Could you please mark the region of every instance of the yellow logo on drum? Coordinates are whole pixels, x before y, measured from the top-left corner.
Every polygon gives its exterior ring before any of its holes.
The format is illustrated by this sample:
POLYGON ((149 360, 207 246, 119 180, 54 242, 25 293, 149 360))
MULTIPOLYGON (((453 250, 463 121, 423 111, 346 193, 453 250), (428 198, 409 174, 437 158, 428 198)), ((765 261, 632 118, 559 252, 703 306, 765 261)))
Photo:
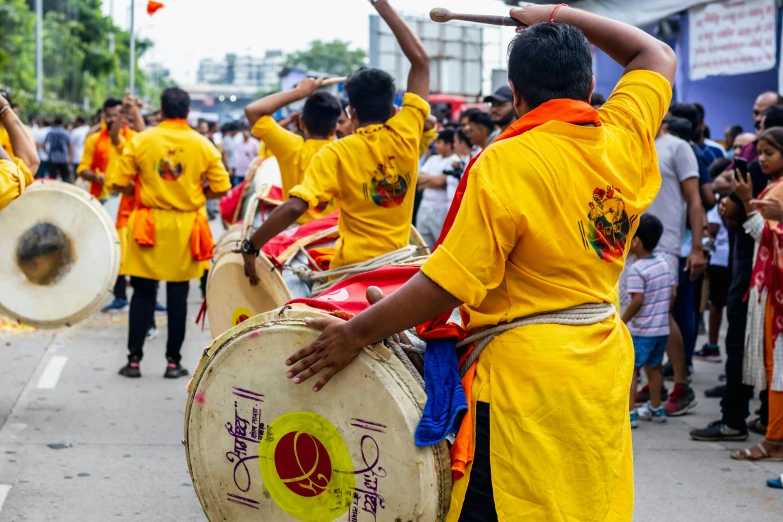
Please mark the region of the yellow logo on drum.
POLYGON ((232 326, 235 326, 245 321, 254 315, 254 314, 245 308, 241 307, 237 307, 233 312, 232 317, 232 326))
POLYGON ((352 502, 355 483, 354 471, 349 451, 339 431, 328 419, 312 412, 292 412, 279 417, 268 425, 259 447, 259 467, 264 484, 277 504, 291 517, 307 522, 327 522, 340 517, 347 512, 352 502))

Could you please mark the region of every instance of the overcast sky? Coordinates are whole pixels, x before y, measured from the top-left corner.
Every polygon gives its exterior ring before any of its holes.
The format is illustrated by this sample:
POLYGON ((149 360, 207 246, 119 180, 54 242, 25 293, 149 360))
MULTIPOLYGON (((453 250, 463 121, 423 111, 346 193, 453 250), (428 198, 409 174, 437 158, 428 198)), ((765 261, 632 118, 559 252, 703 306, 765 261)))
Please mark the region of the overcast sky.
MULTIPOLYGON (((182 83, 194 83, 199 61, 203 58, 221 58, 227 53, 248 54, 261 57, 266 49, 281 49, 286 52, 305 49, 310 41, 317 39, 326 40, 341 39, 350 41, 356 47, 369 51, 369 15, 376 12, 367 0, 162 0, 166 7, 151 17, 146 13, 147 0, 136 0, 136 29, 138 36, 155 41, 155 46, 142 63, 159 62, 169 68, 174 79, 182 83)), ((506 14, 509 7, 499 0, 392 0, 392 5, 405 15, 426 15, 432 7, 445 7, 455 12, 480 12, 486 14, 506 14)), ((485 40, 489 45, 485 52, 485 69, 496 67, 504 55, 504 49, 498 45, 498 40, 504 46, 513 35, 513 29, 505 28, 501 32, 494 29, 485 32, 485 40)), ((130 0, 114 0, 114 18, 120 27, 127 27, 130 0)), ((103 0, 104 10, 108 15, 110 0, 103 0)))

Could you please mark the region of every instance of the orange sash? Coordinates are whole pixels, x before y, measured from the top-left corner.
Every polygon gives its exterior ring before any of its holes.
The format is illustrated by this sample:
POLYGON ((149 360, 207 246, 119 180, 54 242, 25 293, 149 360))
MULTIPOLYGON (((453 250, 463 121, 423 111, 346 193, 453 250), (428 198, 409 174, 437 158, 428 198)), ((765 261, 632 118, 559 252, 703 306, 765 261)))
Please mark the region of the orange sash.
MULTIPOLYGON (((551 121, 558 121, 571 124, 593 124, 600 127, 601 121, 598 112, 585 102, 568 99, 557 99, 548 101, 528 113, 514 123, 499 136, 496 141, 502 140, 519 136, 525 132, 551 121)), ((468 403, 468 408, 451 449, 452 463, 452 474, 455 481, 463 477, 468 466, 472 463, 474 456, 474 434, 472 396, 473 381, 475 376, 476 362, 468 370, 462 380, 468 403)), ((468 165, 457 189, 435 249, 444 241, 455 220, 466 191, 470 170, 481 154, 480 152, 468 165)), ((423 338, 438 338, 446 336, 454 336, 451 332, 453 325, 446 325, 450 316, 450 311, 417 327, 417 330, 423 338)), ((475 346, 471 345, 467 351, 460 356, 460 365, 466 359, 475 346)), ((455 337, 462 339, 468 334, 464 331, 455 337)))
MULTIPOLYGON (((196 215, 190 238, 192 258, 196 261, 209 261, 213 256, 215 244, 207 218, 200 212, 194 211, 196 215)), ((139 204, 136 209, 136 217, 134 223, 133 232, 135 241, 142 247, 154 247, 156 242, 154 215, 151 208, 139 204)))

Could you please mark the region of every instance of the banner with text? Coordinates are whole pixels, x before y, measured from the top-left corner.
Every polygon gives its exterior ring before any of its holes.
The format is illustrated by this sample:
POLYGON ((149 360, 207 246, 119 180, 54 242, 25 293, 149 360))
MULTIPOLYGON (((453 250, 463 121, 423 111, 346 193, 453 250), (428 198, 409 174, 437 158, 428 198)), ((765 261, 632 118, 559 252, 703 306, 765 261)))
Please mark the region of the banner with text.
POLYGON ((764 71, 774 68, 776 63, 776 23, 775 0, 746 0, 742 1, 726 1, 693 8, 689 12, 689 44, 690 80, 696 80, 715 75, 736 75, 764 71))

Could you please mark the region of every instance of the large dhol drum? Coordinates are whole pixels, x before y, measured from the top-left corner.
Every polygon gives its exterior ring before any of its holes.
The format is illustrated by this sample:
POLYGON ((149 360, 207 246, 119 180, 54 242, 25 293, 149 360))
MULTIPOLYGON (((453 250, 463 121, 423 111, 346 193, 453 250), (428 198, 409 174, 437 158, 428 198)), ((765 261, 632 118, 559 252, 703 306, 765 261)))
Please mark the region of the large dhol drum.
POLYGON ((342 520, 365 522, 444 521, 451 497, 450 455, 446 443, 422 449, 414 445, 414 435, 426 398, 424 391, 407 369, 383 344, 368 348, 320 392, 314 393, 310 382, 298 386, 285 377, 285 360, 297 349, 315 340, 320 332, 306 327, 303 318, 323 316, 322 312, 310 308, 297 306, 256 316, 218 337, 205 351, 190 383, 185 419, 185 447, 193 485, 209 521, 298 521, 319 522, 342 520))
POLYGON ((282 186, 281 175, 279 165, 277 159, 273 157, 269 157, 260 162, 253 175, 253 193, 257 193, 261 191, 265 185, 275 186, 279 187, 282 186))
POLYGON ((0 213, 0 312, 24 324, 41 328, 55 328, 72 325, 91 315, 104 303, 116 281, 120 264, 120 242, 112 219, 100 203, 87 192, 70 184, 48 181, 34 183, 19 198, 0 213))

